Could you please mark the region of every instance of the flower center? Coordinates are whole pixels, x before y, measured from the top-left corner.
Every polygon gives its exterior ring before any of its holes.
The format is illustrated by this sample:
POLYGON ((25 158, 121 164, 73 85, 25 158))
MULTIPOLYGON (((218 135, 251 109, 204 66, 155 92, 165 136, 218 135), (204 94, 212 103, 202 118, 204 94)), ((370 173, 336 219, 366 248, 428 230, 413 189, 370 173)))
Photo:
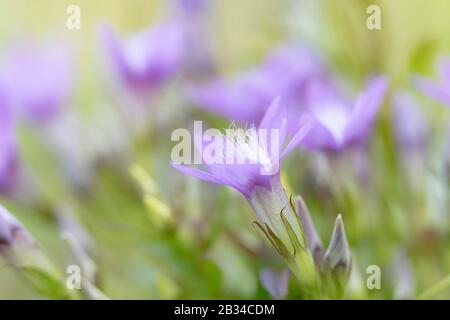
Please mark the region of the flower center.
POLYGON ((315 112, 317 119, 321 124, 327 128, 338 144, 343 143, 345 136, 345 130, 349 122, 349 113, 344 106, 337 104, 331 105, 325 105, 315 112))
POLYGON ((274 151, 278 150, 276 143, 277 142, 274 138, 274 132, 263 129, 258 130, 254 127, 247 129, 239 129, 234 126, 230 129, 227 129, 227 139, 232 145, 235 152, 238 163, 246 162, 252 164, 258 164, 267 170, 271 169, 274 165, 272 156, 274 151), (269 153, 269 143, 271 145, 271 149, 269 153))

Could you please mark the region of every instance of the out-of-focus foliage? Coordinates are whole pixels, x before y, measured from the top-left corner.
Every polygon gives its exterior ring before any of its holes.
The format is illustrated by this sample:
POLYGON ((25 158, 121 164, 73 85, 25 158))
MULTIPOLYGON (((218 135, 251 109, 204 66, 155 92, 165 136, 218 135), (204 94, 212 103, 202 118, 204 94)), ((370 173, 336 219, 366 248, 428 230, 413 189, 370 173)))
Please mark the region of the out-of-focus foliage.
MULTIPOLYGON (((106 21, 123 37, 172 16, 170 1, 144 0, 114 1, 76 1, 81 10, 81 30, 67 30, 66 25, 68 1, 36 0, 0 1, 0 65, 5 51, 19 39, 56 37, 75 50, 74 90, 68 103, 68 112, 49 128, 23 121, 16 123, 21 167, 21 189, 15 196, 1 195, 0 201, 26 228, 39 244, 40 252, 60 280, 56 281, 44 268, 30 269, 27 276, 0 259, 0 299, 35 298, 237 299, 270 298, 259 277, 264 268, 283 270, 285 264, 252 226, 253 212, 240 194, 230 188, 208 184, 180 174, 170 166, 172 131, 177 128, 191 128, 193 120, 202 120, 211 127, 226 128, 230 122, 203 110, 186 99, 181 83, 188 80, 179 75, 141 105, 123 93, 112 72, 99 35, 99 25, 106 21), (82 273, 87 279, 85 291, 66 294, 66 267, 74 264, 83 266, 82 273), (49 288, 52 293, 34 289, 38 286, 49 288), (67 233, 76 238, 75 244, 66 238, 67 233)), ((445 0, 338 0, 213 0, 206 34, 210 39, 217 72, 229 76, 259 65, 270 50, 285 42, 296 41, 314 48, 352 88, 360 88, 368 75, 381 72, 390 78, 389 90, 365 150, 331 155, 318 152, 293 151, 282 163, 282 179, 288 195, 302 194, 324 244, 329 243, 336 215, 341 212, 352 255, 352 269, 345 298, 450 298, 450 163, 448 156, 450 110, 420 93, 410 82, 415 74, 435 76, 435 64, 439 57, 450 56, 450 2, 445 0), (415 153, 404 154, 396 141, 393 117, 394 96, 399 90, 408 92, 420 106, 429 130, 426 147, 415 153), (366 8, 374 2, 381 7, 382 30, 368 30, 366 8), (366 287, 367 269, 371 265, 380 266, 382 273, 381 289, 371 291, 366 287)), ((288 299, 306 298, 297 282, 290 279, 288 299)))

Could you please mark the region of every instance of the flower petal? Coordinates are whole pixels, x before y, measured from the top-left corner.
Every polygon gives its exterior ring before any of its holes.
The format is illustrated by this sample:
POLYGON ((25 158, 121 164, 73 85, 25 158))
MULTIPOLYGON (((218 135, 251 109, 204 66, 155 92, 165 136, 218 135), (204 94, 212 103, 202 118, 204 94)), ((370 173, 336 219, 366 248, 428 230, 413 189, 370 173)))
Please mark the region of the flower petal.
POLYGON ((305 138, 308 134, 311 129, 312 129, 314 121, 312 117, 308 114, 303 115, 300 120, 299 130, 296 132, 287 145, 284 149, 282 153, 280 158, 284 157, 285 155, 289 153, 301 143, 305 138))
POLYGON ((271 295, 275 299, 281 299, 285 298, 288 292, 288 282, 290 273, 287 269, 280 271, 273 270, 268 268, 261 271, 260 276, 261 281, 264 287, 271 295))
POLYGON ((263 118, 260 123, 258 127, 260 129, 274 129, 276 128, 281 129, 283 122, 283 120, 287 118, 287 114, 285 106, 282 101, 281 97, 275 97, 272 101, 269 107, 265 113, 263 118))
POLYGON ((228 81, 217 79, 201 86, 193 87, 187 89, 187 94, 192 101, 207 110, 218 114, 243 124, 251 124, 258 123, 262 117, 267 106, 275 96, 273 83, 263 70, 252 70, 228 81))
POLYGON ((424 77, 415 76, 412 81, 416 88, 417 88, 425 94, 439 102, 447 106, 450 106, 450 89, 444 85, 438 82, 424 77))
POLYGON ((364 91, 358 97, 355 103, 355 106, 351 115, 350 121, 345 133, 346 142, 359 142, 366 138, 371 128, 376 116, 378 110, 382 104, 387 89, 388 83, 386 78, 382 76, 378 76, 369 80, 369 81, 364 91))
POLYGON ((202 180, 218 184, 225 184, 224 181, 205 171, 196 168, 188 167, 187 166, 171 162, 171 166, 180 172, 181 172, 190 176, 192 176, 202 180))
POLYGON ((301 139, 301 144, 308 149, 313 150, 332 150, 336 151, 342 148, 342 144, 339 144, 334 138, 330 131, 323 125, 318 121, 315 118, 312 122, 310 130, 307 132, 305 137, 301 139))

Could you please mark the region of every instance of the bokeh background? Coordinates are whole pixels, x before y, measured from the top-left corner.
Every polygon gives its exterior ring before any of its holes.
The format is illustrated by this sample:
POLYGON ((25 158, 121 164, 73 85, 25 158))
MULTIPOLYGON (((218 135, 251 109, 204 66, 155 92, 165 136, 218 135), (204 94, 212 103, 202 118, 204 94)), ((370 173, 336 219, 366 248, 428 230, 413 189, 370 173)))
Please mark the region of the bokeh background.
MULTIPOLYGON (((67 266, 75 263, 73 248, 63 236, 69 228, 88 253, 95 268, 95 283, 108 297, 130 299, 271 298, 259 280, 260 271, 267 267, 282 268, 283 264, 251 226, 253 214, 241 195, 229 188, 211 185, 180 174, 170 167, 171 133, 175 128, 191 128, 193 120, 202 120, 215 127, 228 127, 229 120, 204 110, 184 97, 183 85, 196 80, 179 72, 150 98, 136 101, 129 96, 108 63, 108 52, 102 43, 99 29, 105 22, 124 38, 155 23, 180 18, 177 1, 138 0, 118 1, 0 0, 0 57, 19 41, 51 41, 65 44, 73 51, 74 63, 71 92, 56 123, 34 123, 18 120, 15 124, 19 148, 20 183, 15 191, 0 195, 0 202, 23 223, 55 266, 64 274, 67 266), (66 8, 73 3, 81 8, 81 30, 68 30, 66 8)), ((309 207, 324 242, 328 242, 336 213, 342 213, 354 261, 347 298, 414 298, 449 275, 450 269, 449 153, 444 151, 449 144, 450 109, 421 94, 411 83, 412 76, 419 74, 434 77, 436 61, 450 54, 450 1, 388 0, 382 1, 334 0, 210 0, 210 6, 201 18, 201 28, 215 71, 226 77, 258 65, 271 50, 281 44, 294 41, 315 49, 326 59, 333 70, 353 88, 359 88, 370 73, 383 73, 390 79, 389 91, 368 142, 362 171, 370 177, 367 184, 361 182, 353 158, 343 154, 330 159, 319 153, 294 153, 282 164, 282 178, 289 192, 302 195, 309 207), (420 106, 429 133, 420 151, 405 156, 395 140, 395 122, 392 117, 393 95, 398 89, 409 92, 420 106), (365 285, 368 265, 379 265, 382 271, 382 290, 368 290, 365 285), (382 30, 368 30, 366 9, 371 3, 381 7, 382 30)), ((5 262, 0 268, 0 299, 46 299, 5 262)), ((450 290, 446 286, 435 297, 450 298, 450 290)), ((295 283, 291 283, 290 298, 297 298, 295 283)))

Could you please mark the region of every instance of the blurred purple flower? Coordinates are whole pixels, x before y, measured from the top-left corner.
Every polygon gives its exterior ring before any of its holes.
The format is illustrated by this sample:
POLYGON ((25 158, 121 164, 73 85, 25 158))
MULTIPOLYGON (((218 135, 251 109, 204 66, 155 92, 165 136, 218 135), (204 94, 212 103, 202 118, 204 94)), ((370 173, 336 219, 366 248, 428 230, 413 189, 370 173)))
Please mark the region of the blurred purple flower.
POLYGON ((211 5, 216 0, 172 0, 174 21, 175 19, 182 30, 183 44, 183 53, 182 70, 183 76, 188 82, 197 81, 201 79, 209 78, 216 74, 216 60, 213 51, 213 40, 211 30, 211 5))
POLYGON ((261 281, 264 287, 270 294, 274 299, 283 299, 287 296, 288 292, 288 288, 289 280, 290 273, 288 269, 277 271, 272 269, 266 268, 261 271, 260 276, 261 281))
POLYGON ((439 62, 437 66, 437 72, 439 77, 438 81, 423 77, 417 75, 413 80, 413 82, 417 88, 430 97, 449 107, 450 107, 450 59, 446 59, 439 62))
POLYGON ((4 83, 7 94, 13 108, 17 108, 18 114, 30 120, 41 123, 53 119, 64 106, 71 92, 73 79, 72 59, 73 57, 67 47, 60 44, 46 42, 40 43, 29 42, 20 44, 11 48, 6 52, 0 72, 0 82, 4 83))
POLYGON ((443 152, 444 164, 445 173, 447 177, 450 177, 450 124, 447 124, 447 127, 443 130, 445 130, 444 134, 444 138, 443 138, 445 142, 444 145, 442 152, 443 152))
POLYGON ((284 148, 283 147, 286 137, 288 123, 286 109, 279 99, 275 99, 267 111, 257 130, 254 127, 249 136, 245 136, 241 131, 234 131, 234 137, 222 136, 215 136, 211 143, 220 155, 221 159, 216 163, 212 163, 206 159, 202 151, 203 162, 205 162, 207 167, 207 171, 197 169, 178 164, 172 163, 172 166, 179 171, 206 181, 231 186, 238 190, 247 197, 251 197, 256 188, 260 187, 270 190, 273 178, 278 179, 279 173, 279 163, 280 159, 298 145, 305 135, 309 127, 308 117, 303 118, 300 126, 297 132, 284 148), (242 156, 244 161, 231 163, 227 163, 227 154, 242 156), (262 130, 267 130, 267 139, 263 139, 257 135, 262 130), (279 132, 275 141, 270 131, 275 130, 279 132))
POLYGON ((425 148, 428 136, 428 125, 426 121, 426 116, 417 101, 411 95, 404 91, 397 91, 393 98, 393 112, 394 130, 398 146, 406 152, 411 152, 416 151, 421 152, 425 148))
POLYGON ((279 48, 274 52, 269 55, 266 59, 264 67, 267 71, 269 76, 272 80, 274 86, 278 87, 283 99, 292 99, 300 106, 305 103, 306 96, 309 90, 309 86, 317 82, 330 83, 332 79, 326 67, 326 63, 322 59, 319 54, 307 48, 296 45, 287 45, 279 48))
POLYGON ((412 266, 406 252, 402 249, 398 249, 394 256, 391 268, 392 268, 394 287, 394 296, 396 300, 405 299, 413 299, 416 290, 415 287, 416 285, 414 279, 412 266))
POLYGON ((209 111, 223 116, 229 119, 242 123, 259 123, 265 113, 265 109, 276 96, 279 96, 279 90, 273 85, 273 81, 267 72, 260 70, 252 70, 238 76, 230 81, 226 82, 222 80, 214 80, 200 87, 190 88, 188 94, 195 103, 209 111))
POLYGON ((366 138, 370 131, 376 116, 377 112, 383 101, 387 86, 387 80, 383 77, 379 76, 370 80, 362 93, 358 96, 353 104, 340 96, 332 89, 329 86, 318 83, 310 92, 308 106, 309 111, 315 120, 313 125, 302 143, 306 148, 317 150, 338 151, 351 144, 360 144, 366 138))
POLYGON ((178 7, 182 10, 184 14, 193 15, 203 12, 212 0, 173 0, 173 1, 177 7, 178 7))
POLYGON ((217 79, 206 84, 188 89, 188 94, 194 103, 210 111, 242 123, 259 123, 271 101, 280 95, 293 113, 300 112, 304 107, 304 100, 310 83, 320 81, 326 81, 328 76, 321 60, 309 50, 293 45, 280 48, 268 56, 262 66, 238 75, 229 80, 217 79))
POLYGON ((10 109, 6 104, 5 97, 0 93, 0 194, 6 193, 13 188, 17 179, 18 167, 18 154, 16 138, 14 129, 13 118, 10 109))
POLYGON ((0 204, 0 253, 5 253, 3 249, 16 245, 22 246, 31 247, 35 245, 35 241, 18 220, 12 215, 0 204))
POLYGON ((107 25, 102 26, 101 31, 101 36, 108 54, 111 58, 112 66, 120 79, 129 89, 142 93, 152 93, 158 88, 169 80, 178 70, 181 63, 183 43, 182 38, 182 33, 179 27, 174 24, 160 24, 139 32, 128 39, 124 40, 119 39, 111 27, 107 25))

